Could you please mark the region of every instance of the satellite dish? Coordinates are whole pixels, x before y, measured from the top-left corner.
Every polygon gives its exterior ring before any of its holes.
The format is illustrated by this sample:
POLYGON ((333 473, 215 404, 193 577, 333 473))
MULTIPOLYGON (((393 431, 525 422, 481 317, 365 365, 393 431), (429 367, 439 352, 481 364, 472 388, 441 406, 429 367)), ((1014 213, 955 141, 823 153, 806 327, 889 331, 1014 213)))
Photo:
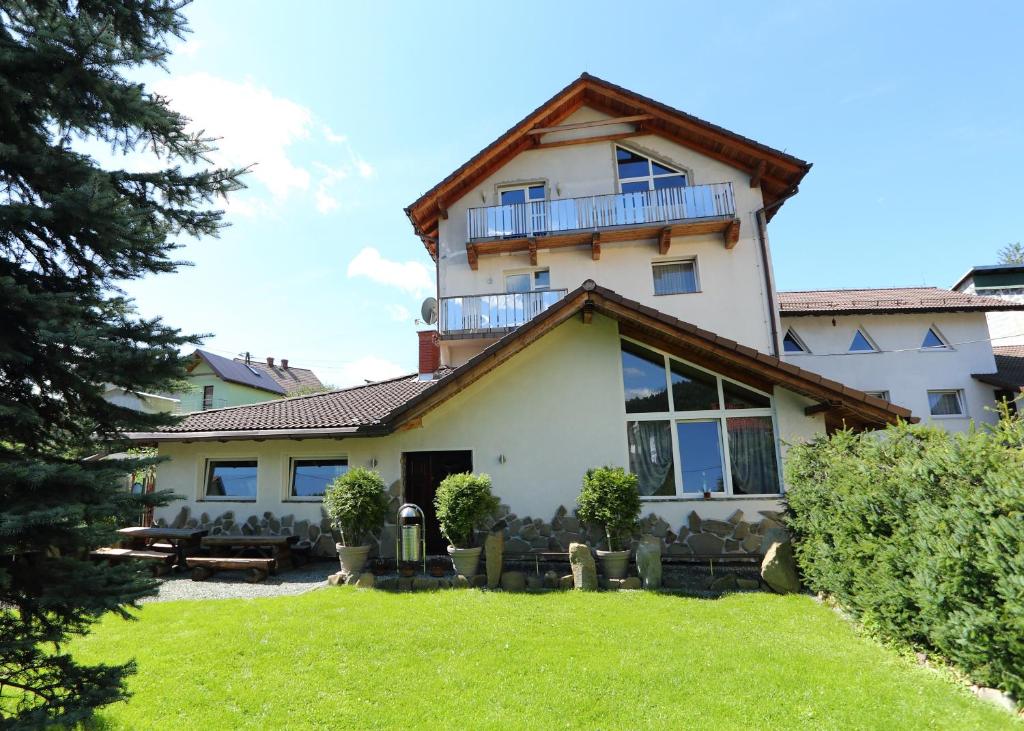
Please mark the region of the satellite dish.
POLYGON ((423 302, 421 306, 421 317, 426 324, 431 325, 437 322, 438 316, 438 301, 433 297, 428 297, 423 302))

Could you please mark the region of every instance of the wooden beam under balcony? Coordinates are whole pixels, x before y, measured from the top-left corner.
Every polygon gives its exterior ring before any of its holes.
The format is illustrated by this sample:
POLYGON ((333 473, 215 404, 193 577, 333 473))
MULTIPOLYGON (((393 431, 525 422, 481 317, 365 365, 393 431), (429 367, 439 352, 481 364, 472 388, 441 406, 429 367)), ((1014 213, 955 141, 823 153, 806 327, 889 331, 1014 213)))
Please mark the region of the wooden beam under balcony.
POLYGON ((601 236, 599 232, 595 232, 592 234, 591 245, 591 250, 592 260, 596 261, 600 260, 601 254, 601 236))
POLYGON ((478 257, 505 254, 529 254, 533 264, 536 260, 536 251, 540 249, 553 249, 591 246, 591 256, 596 260, 600 257, 601 246, 607 243, 653 241, 658 243, 660 252, 664 247, 663 242, 677 236, 688 236, 721 234, 726 248, 730 249, 734 247, 739 238, 740 220, 732 217, 717 217, 677 223, 667 226, 661 223, 653 225, 647 224, 601 228, 597 241, 593 230, 576 231, 543 236, 539 235, 471 242, 466 245, 470 267, 476 271, 478 264, 478 257))

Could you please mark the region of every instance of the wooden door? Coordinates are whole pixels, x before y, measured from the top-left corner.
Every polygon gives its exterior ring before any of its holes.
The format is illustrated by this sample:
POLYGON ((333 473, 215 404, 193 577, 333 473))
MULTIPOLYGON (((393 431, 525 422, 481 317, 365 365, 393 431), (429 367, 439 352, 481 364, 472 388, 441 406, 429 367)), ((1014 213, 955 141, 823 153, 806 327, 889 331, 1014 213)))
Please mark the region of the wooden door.
POLYGON ((426 520, 425 533, 427 555, 447 555, 446 549, 448 542, 441 533, 436 516, 434 501, 437 488, 442 480, 449 475, 472 471, 472 453, 468 451, 437 451, 433 452, 411 452, 403 454, 404 464, 404 499, 419 506, 424 512, 426 520))

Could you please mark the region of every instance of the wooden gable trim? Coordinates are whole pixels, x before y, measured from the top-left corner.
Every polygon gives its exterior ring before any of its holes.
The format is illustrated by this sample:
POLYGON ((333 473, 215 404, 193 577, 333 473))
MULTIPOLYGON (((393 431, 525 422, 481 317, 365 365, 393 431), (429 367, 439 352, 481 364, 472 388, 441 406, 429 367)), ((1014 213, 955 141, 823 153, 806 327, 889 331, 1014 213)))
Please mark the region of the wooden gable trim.
POLYGON ((549 127, 534 128, 530 130, 530 134, 535 135, 542 135, 551 133, 584 129, 595 127, 643 121, 653 117, 649 114, 638 114, 634 115, 595 120, 584 122, 566 124, 549 127))

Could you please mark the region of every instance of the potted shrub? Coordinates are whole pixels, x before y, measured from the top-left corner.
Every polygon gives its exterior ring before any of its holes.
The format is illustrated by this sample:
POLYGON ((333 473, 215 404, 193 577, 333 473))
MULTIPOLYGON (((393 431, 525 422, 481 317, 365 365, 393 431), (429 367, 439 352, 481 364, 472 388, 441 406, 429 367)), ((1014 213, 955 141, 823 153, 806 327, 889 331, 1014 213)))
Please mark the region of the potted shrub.
POLYGON ((473 544, 475 529, 483 525, 486 520, 494 515, 499 506, 499 501, 491 492, 491 478, 485 474, 460 473, 448 476, 439 485, 434 502, 441 531, 450 543, 447 549, 457 573, 470 578, 476 574, 482 548, 473 544))
POLYGON ((641 508, 637 476, 629 473, 619 467, 603 467, 589 469, 584 477, 582 489, 578 498, 578 516, 583 522, 603 528, 607 538, 608 551, 596 550, 606 577, 610 579, 624 578, 627 574, 630 553, 628 545, 632 531, 636 528, 641 508))
POLYGON ((339 539, 336 545, 342 572, 349 575, 361 572, 371 547, 368 542, 374 532, 381 528, 388 514, 389 502, 380 473, 356 466, 335 479, 328 487, 324 496, 324 507, 339 539))

